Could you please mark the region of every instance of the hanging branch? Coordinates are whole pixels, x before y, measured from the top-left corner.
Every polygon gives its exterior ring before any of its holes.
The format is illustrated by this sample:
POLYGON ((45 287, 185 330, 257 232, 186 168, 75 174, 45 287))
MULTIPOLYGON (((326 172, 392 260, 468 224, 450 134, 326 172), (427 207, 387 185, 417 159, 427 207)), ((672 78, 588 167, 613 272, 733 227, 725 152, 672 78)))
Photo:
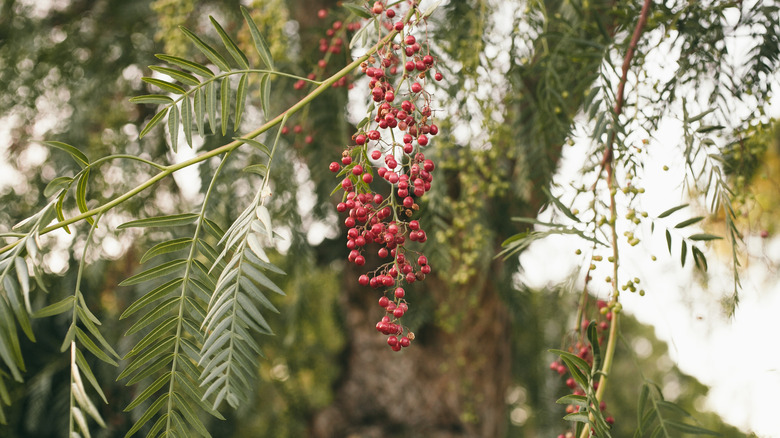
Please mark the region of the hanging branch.
MULTIPOLYGON (((598 387, 596 394, 597 405, 603 398, 608 377, 611 371, 616 347, 620 315, 618 276, 619 256, 618 252, 617 217, 614 185, 613 146, 617 130, 613 129, 605 149, 601 168, 606 170, 607 176, 607 184, 610 191, 610 221, 611 235, 613 274, 611 279, 612 291, 612 297, 610 303, 612 309, 613 317, 609 332, 607 345, 604 355, 604 360, 598 387)), ((645 0, 630 43, 622 65, 622 75, 618 86, 614 111, 616 121, 622 112, 624 100, 624 91, 629 69, 650 10, 652 0, 645 0)), ((590 433, 590 427, 586 424, 579 438, 587 438, 590 433)))

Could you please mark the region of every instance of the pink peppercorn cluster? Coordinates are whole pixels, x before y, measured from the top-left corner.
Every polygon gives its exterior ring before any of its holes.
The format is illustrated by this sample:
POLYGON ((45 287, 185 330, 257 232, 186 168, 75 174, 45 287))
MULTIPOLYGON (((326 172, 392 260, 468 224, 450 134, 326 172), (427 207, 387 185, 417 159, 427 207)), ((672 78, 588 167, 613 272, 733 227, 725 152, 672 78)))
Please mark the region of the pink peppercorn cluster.
POLYGON ((438 127, 432 122, 431 95, 424 89, 430 80, 442 80, 441 74, 434 71, 436 59, 427 52, 427 45, 416 37, 418 23, 392 20, 397 16, 404 16, 397 5, 387 10, 383 2, 376 1, 371 11, 387 31, 397 35, 360 66, 360 73, 368 79, 366 91, 371 101, 368 117, 353 136, 351 144, 345 148, 340 161, 331 163, 329 169, 343 178, 340 185, 344 195, 336 210, 346 215, 348 261, 359 266, 365 266, 367 251, 375 251, 383 264, 359 276, 358 283, 384 292, 378 302, 384 313, 375 328, 387 337, 387 343, 395 352, 409 346, 415 336, 400 321, 409 308, 405 286, 424 279, 431 271, 427 257, 410 246, 410 242, 424 243, 428 237, 416 216, 420 207, 418 202, 431 188, 435 163, 424 154, 431 138, 438 133, 438 127))

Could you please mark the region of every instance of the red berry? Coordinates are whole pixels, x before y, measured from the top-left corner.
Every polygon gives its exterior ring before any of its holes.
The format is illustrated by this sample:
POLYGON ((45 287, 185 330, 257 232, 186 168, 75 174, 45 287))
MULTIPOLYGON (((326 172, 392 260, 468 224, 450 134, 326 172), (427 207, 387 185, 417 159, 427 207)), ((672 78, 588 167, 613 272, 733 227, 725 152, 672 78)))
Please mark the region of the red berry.
POLYGON ((381 2, 378 1, 374 3, 372 10, 373 13, 377 15, 381 14, 384 10, 384 7, 381 2))
POLYGON ((422 90, 422 86, 417 82, 415 82, 411 85, 411 89, 413 93, 418 93, 422 90))
POLYGON ((373 180, 373 176, 371 174, 367 173, 366 173, 362 175, 362 179, 366 184, 370 184, 373 180))
POLYGON ((361 286, 366 286, 369 284, 370 280, 368 276, 364 274, 359 277, 358 281, 361 286))
POLYGON ((437 81, 441 81, 443 79, 443 75, 439 72, 436 72, 434 76, 434 79, 437 81))
POLYGON ((390 301, 389 300, 386 296, 382 296, 379 300, 379 305, 384 308, 385 308, 389 305, 390 301))
POLYGON ((423 58, 423 62, 427 65, 432 65, 434 61, 434 58, 430 55, 425 55, 423 58))
POLYGON ((395 11, 392 9, 388 9, 385 13, 388 18, 394 18, 395 16, 395 11))
POLYGON ((403 21, 399 21, 394 24, 394 28, 396 31, 400 31, 403 29, 404 25, 403 21))
POLYGON ((423 255, 424 256, 419 256, 417 262, 419 266, 427 265, 428 263, 427 257, 423 255))
POLYGON ((325 9, 320 9, 318 12, 318 18, 323 19, 327 17, 328 13, 329 12, 325 9))
POLYGON ((424 135, 420 135, 417 139, 418 144, 421 146, 426 146, 428 143, 428 138, 424 135))
POLYGON ((416 38, 412 35, 407 35, 404 40, 406 45, 412 45, 416 42, 416 38))
POLYGON ((339 171, 340 169, 340 167, 338 163, 336 162, 332 162, 329 166, 329 170, 334 173, 339 171))
POLYGON ((399 287, 395 289, 394 293, 395 297, 400 298, 404 298, 405 294, 405 290, 403 288, 399 287))
POLYGON ((351 172, 355 175, 359 175, 363 173, 363 168, 361 165, 357 165, 353 167, 351 172))
POLYGON ((381 136, 381 134, 376 130, 372 130, 368 132, 368 138, 372 140, 379 140, 381 136))
POLYGON ((405 64, 405 70, 409 72, 414 71, 415 67, 415 63, 412 61, 407 61, 405 64))
POLYGON ((407 347, 409 346, 411 342, 409 338, 405 336, 399 340, 399 344, 403 347, 407 347))
POLYGON ((360 134, 356 136, 355 139, 356 144, 361 145, 365 144, 366 140, 366 136, 362 134, 360 134))
POLYGON ((398 345, 398 338, 395 336, 389 336, 387 340, 388 345, 393 346, 395 346, 397 343, 398 345))
POLYGON ((343 156, 341 160, 342 164, 346 166, 347 165, 351 164, 352 160, 353 159, 349 156, 343 156))

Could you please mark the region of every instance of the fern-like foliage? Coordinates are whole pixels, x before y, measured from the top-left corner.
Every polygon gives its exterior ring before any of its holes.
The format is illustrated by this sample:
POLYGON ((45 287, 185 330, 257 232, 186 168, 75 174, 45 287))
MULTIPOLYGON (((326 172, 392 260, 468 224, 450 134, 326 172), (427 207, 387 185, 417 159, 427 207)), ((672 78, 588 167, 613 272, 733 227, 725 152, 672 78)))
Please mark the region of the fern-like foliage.
POLYGON ((667 438, 678 437, 682 434, 698 435, 719 436, 720 434, 682 420, 695 421, 689 413, 676 404, 665 400, 661 390, 656 384, 648 382, 642 386, 638 402, 637 419, 638 425, 633 438, 652 437, 662 437, 667 438))
POLYGON ((268 111, 270 104, 270 74, 283 74, 274 71, 274 63, 266 42, 246 9, 242 7, 242 12, 249 28, 256 48, 267 69, 256 69, 251 67, 247 57, 214 18, 209 18, 234 62, 235 68, 214 48, 186 28, 180 28, 187 37, 220 72, 216 74, 207 66, 197 62, 172 55, 158 54, 157 58, 179 69, 164 66, 150 66, 151 70, 169 76, 172 82, 150 77, 142 78, 145 82, 177 97, 173 98, 164 94, 143 95, 131 98, 133 103, 164 105, 160 111, 153 116, 140 133, 141 138, 167 117, 171 148, 176 152, 179 141, 179 126, 183 129, 186 143, 192 147, 193 125, 197 128, 198 135, 204 137, 206 119, 213 135, 220 126, 223 137, 227 132, 231 110, 234 110, 234 131, 238 130, 246 105, 250 74, 258 74, 262 108, 268 111), (235 97, 235 103, 231 105, 231 76, 239 76, 235 97))
POLYGON ((274 312, 279 312, 266 296, 264 290, 284 295, 284 293, 264 272, 285 273, 271 263, 264 248, 264 243, 272 241, 274 235, 269 212, 262 203, 267 195, 261 190, 251 205, 247 207, 223 237, 224 249, 216 261, 220 262, 232 253, 230 260, 222 271, 211 298, 204 325, 207 334, 201 353, 201 363, 204 367, 200 383, 206 387, 206 396, 215 394, 213 405, 216 409, 224 399, 234 408, 248 399, 256 373, 255 359, 261 352, 257 343, 253 338, 252 332, 272 334, 272 330, 258 309, 258 304, 274 312))
POLYGON ((159 243, 148 250, 142 258, 143 262, 170 254, 186 252, 186 257, 171 260, 147 269, 125 280, 122 285, 142 284, 165 277, 175 277, 148 291, 124 311, 120 318, 127 318, 139 313, 139 317, 126 334, 146 333, 124 357, 131 360, 118 378, 128 378, 127 385, 145 382, 135 399, 125 408, 126 412, 142 406, 146 409, 126 435, 133 435, 157 415, 156 420, 147 435, 152 437, 173 435, 194 436, 210 436, 198 413, 202 410, 218 418, 224 418, 203 401, 204 395, 198 382, 200 371, 197 365, 200 360, 199 352, 203 342, 203 335, 200 329, 205 313, 205 303, 216 284, 203 260, 214 260, 216 251, 208 240, 216 241, 223 233, 216 224, 205 217, 208 194, 198 214, 180 214, 140 219, 123 224, 120 228, 172 228, 196 224, 192 237, 179 238, 159 243))

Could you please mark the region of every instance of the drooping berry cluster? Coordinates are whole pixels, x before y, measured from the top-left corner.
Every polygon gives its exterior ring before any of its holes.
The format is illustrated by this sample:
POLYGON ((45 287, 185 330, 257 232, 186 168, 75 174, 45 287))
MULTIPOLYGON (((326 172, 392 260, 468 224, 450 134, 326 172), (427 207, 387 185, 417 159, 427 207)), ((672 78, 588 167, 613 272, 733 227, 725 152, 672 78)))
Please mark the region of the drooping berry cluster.
MULTIPOLYGON (((599 312, 597 317, 594 321, 598 335, 598 342, 600 346, 603 344, 605 334, 609 329, 612 319, 612 312, 608 303, 602 300, 598 300, 596 304, 599 312)), ((575 354, 592 366, 594 358, 592 346, 582 338, 568 348, 569 352, 575 354)), ((584 390, 570 374, 565 382, 566 386, 572 390, 572 394, 583 396, 586 394, 584 390)), ((558 373, 562 377, 568 375, 569 371, 561 360, 556 360, 550 363, 549 368, 553 371, 558 373)), ((570 414, 578 411, 577 406, 571 404, 566 406, 566 413, 570 414)), ((584 319, 582 322, 582 328, 581 332, 585 332, 590 324, 590 320, 584 319)), ((567 433, 558 435, 558 438, 567 438, 575 436, 572 431, 567 433)), ((599 404, 599 408, 602 412, 606 412, 606 403, 602 400, 599 404)), ((614 424, 615 419, 611 416, 606 416, 605 421, 610 424, 614 424)), ((593 386, 594 391, 598 389, 598 381, 594 381, 593 386)))
POLYGON ((330 170, 342 176, 343 201, 337 205, 337 211, 346 214, 348 261, 363 267, 370 244, 378 244, 377 254, 383 262, 380 266, 360 276, 357 281, 362 285, 382 290, 383 294, 378 303, 385 313, 375 327, 378 331, 388 336, 387 343, 395 352, 410 345, 415 336, 400 321, 409 308, 405 286, 424 279, 431 270, 427 257, 409 246, 409 242, 426 242, 427 236, 419 221, 414 218, 420 208, 419 201, 430 189, 435 165, 423 152, 429 145, 430 138, 438 133, 438 127, 432 122, 431 95, 423 89, 430 79, 442 80, 441 74, 434 71, 436 61, 414 34, 418 26, 416 22, 393 21, 398 7, 386 9, 382 2, 376 1, 371 11, 387 31, 398 34, 361 65, 360 72, 368 79, 367 90, 372 102, 368 110, 368 116, 352 137, 353 142, 343 150, 341 161, 330 163, 330 170))

